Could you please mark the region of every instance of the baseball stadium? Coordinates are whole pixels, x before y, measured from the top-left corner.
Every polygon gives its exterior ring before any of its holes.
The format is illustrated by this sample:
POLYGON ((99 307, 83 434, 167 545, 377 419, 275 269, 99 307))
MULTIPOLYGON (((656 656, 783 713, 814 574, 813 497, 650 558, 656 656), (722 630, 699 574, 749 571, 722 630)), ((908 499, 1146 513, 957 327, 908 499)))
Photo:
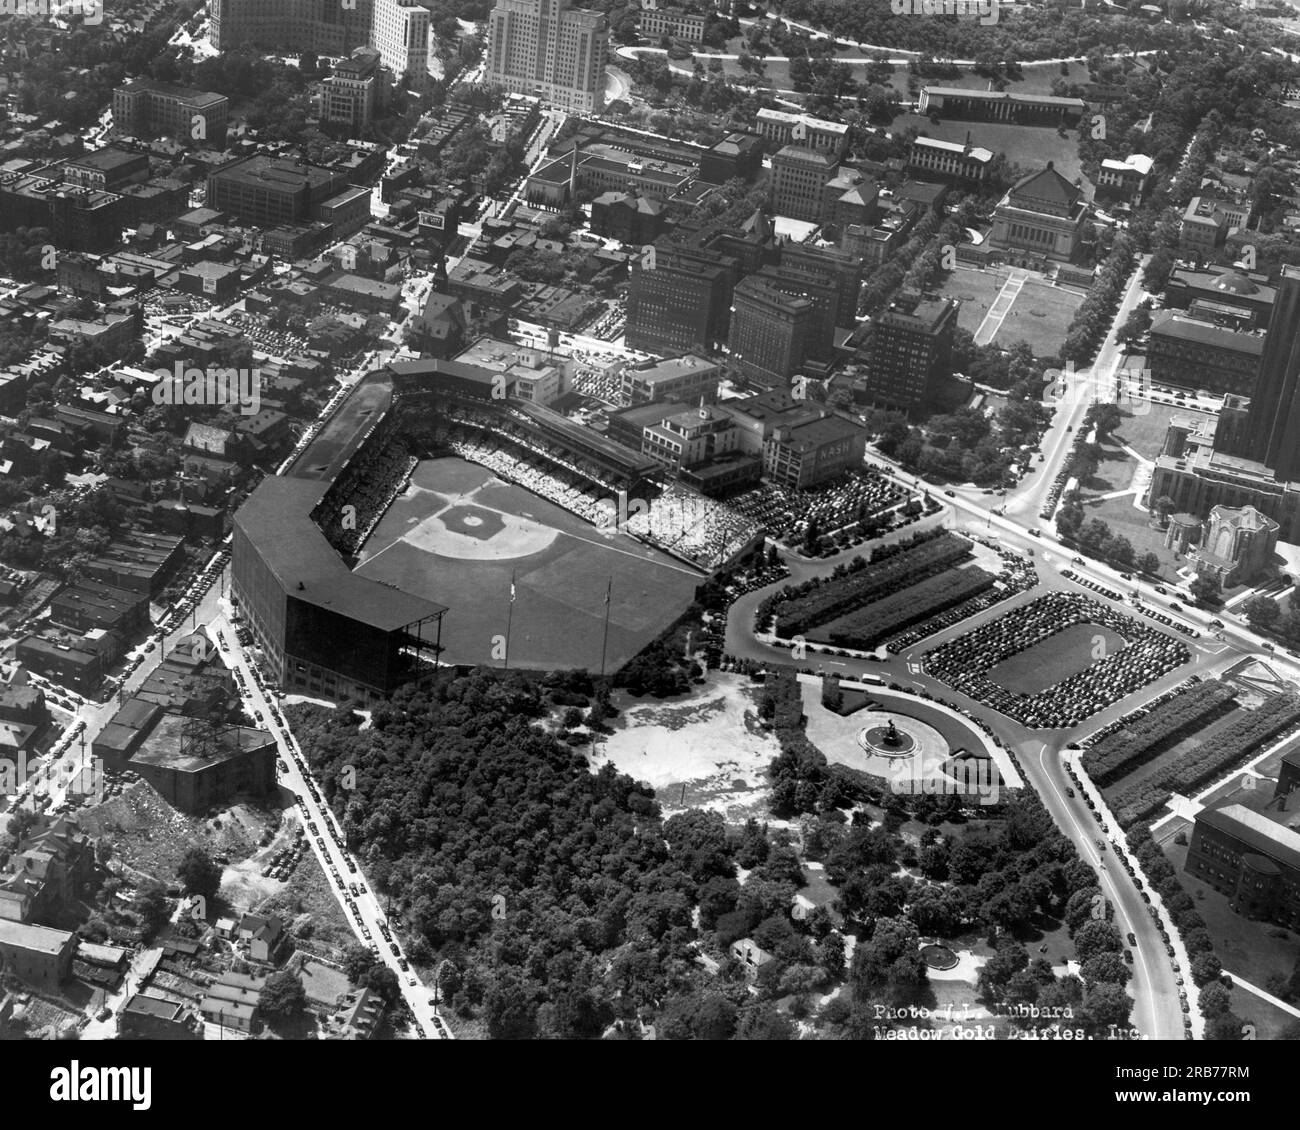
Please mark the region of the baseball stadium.
POLYGON ((687 608, 706 576, 752 549, 763 532, 722 505, 663 482, 656 462, 540 406, 518 398, 497 372, 463 363, 431 360, 392 363, 360 380, 286 472, 262 481, 234 519, 232 595, 274 678, 286 689, 337 699, 376 700, 444 665, 615 671, 687 608))

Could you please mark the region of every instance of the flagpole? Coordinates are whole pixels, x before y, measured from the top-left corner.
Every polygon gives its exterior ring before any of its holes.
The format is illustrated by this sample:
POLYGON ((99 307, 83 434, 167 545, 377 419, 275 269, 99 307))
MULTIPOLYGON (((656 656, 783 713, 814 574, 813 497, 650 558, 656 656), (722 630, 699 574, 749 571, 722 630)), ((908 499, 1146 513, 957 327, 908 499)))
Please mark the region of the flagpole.
POLYGON ((612 574, 608 582, 605 603, 605 613, 600 672, 600 677, 603 681, 605 674, 608 636, 611 603, 612 583, 612 574))
POLYGON ((515 599, 515 573, 512 571, 508 608, 508 615, 507 630, 505 644, 505 652, 503 662, 503 670, 508 670, 508 658, 513 612, 513 607, 515 599))

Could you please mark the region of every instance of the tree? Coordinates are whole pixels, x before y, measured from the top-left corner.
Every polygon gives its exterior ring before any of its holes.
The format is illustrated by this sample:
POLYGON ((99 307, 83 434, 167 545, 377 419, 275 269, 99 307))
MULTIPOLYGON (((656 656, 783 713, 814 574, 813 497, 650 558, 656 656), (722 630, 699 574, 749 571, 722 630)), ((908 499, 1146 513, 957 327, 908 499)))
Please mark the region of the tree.
POLYGON ((1157 554, 1149 551, 1141 556, 1138 562, 1138 567, 1142 573, 1150 575, 1158 575, 1160 568, 1160 560, 1157 554))
POLYGON ((1162 525, 1167 526, 1169 521, 1169 517, 1175 508, 1175 502, 1169 495, 1163 495, 1155 501, 1155 507, 1162 525))
POLYGON ((1092 919, 1077 930, 1074 938, 1076 950, 1081 963, 1098 954, 1109 952, 1118 953, 1123 949, 1120 935, 1115 926, 1109 922, 1101 919, 1092 919))
POLYGON ((1277 626, 1282 616, 1281 608, 1274 599, 1263 595, 1255 595, 1243 603, 1242 610, 1253 628, 1262 631, 1270 631, 1277 626))
POLYGON ((214 900, 219 889, 223 869, 201 848, 196 846, 188 849, 182 859, 177 869, 177 875, 181 880, 186 893, 198 895, 209 901, 214 900))
POLYGON ((1126 984, 1132 974, 1127 963, 1119 954, 1112 952, 1103 952, 1095 954, 1080 966, 1080 974, 1084 981, 1090 985, 1105 982, 1121 985, 1126 984))
POLYGON ((137 892, 133 909, 147 935, 152 935, 166 923, 170 915, 170 907, 165 890, 161 883, 151 882, 141 886, 137 892))
POLYGON ((342 963, 344 973, 353 984, 360 984, 365 976, 377 963, 377 959, 374 954, 369 948, 355 942, 350 944, 345 948, 342 963))
POLYGON ((1101 982, 1089 986, 1084 999, 1084 1008, 1093 1025, 1100 1029, 1113 1025, 1118 1027, 1127 1025, 1131 1013, 1132 1001, 1123 986, 1107 982, 1101 982))
POLYGON ((292 1020, 302 1015, 306 1009, 307 1001, 306 991, 299 977, 288 970, 277 970, 268 977, 260 995, 259 1009, 272 1025, 292 1020))
POLYGON ((1216 574, 1198 574, 1187 587, 1197 603, 1205 605, 1219 605, 1222 601, 1222 588, 1220 580, 1216 574))

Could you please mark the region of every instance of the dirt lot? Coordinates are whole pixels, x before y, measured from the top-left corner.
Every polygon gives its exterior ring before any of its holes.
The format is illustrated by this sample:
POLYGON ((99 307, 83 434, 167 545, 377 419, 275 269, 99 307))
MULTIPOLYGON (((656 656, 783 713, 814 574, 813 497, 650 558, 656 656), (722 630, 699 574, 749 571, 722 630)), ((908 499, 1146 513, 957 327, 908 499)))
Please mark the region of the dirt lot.
POLYGON ((148 785, 137 782, 111 801, 82 810, 80 817, 84 828, 91 836, 104 836, 112 843, 115 857, 142 873, 168 885, 175 882, 176 869, 188 848, 198 845, 213 856, 225 855, 234 863, 250 858, 259 848, 259 840, 279 823, 280 810, 239 804, 208 820, 176 811, 148 785))

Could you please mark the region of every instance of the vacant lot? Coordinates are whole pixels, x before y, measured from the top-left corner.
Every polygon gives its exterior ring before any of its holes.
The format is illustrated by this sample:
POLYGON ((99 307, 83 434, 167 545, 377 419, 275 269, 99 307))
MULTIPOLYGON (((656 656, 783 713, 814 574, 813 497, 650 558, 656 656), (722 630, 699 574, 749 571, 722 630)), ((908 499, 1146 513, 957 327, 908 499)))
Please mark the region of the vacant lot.
POLYGON ((989 678, 1008 690, 1021 695, 1035 695, 1090 667, 1094 663, 1116 653, 1128 644, 1118 633, 1104 627, 1086 622, 1074 624, 1024 651, 1005 660, 988 671, 989 678))

